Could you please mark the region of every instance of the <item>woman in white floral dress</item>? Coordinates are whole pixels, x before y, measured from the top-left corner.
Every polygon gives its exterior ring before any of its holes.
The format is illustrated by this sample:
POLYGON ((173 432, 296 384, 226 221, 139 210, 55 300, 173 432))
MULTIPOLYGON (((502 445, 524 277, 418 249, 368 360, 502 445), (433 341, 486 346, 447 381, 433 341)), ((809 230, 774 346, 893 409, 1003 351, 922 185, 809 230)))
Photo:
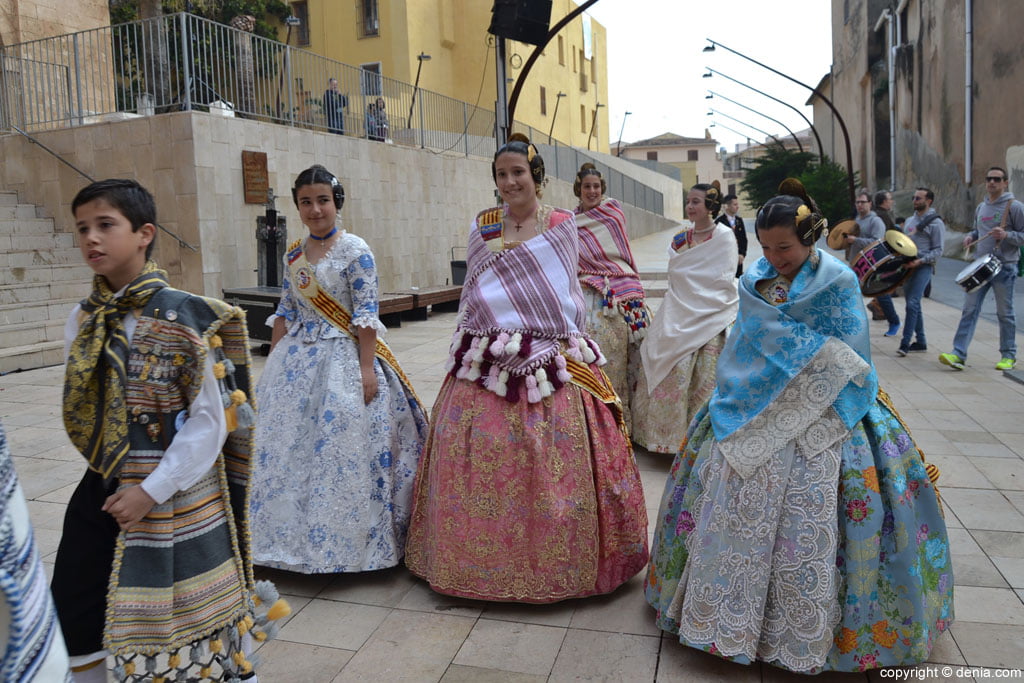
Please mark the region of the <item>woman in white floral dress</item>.
POLYGON ((385 330, 378 318, 377 277, 373 256, 364 240, 337 227, 338 212, 345 198, 339 181, 320 165, 301 172, 291 191, 309 235, 289 246, 281 301, 272 320, 272 349, 257 389, 259 413, 256 429, 256 463, 251 498, 254 564, 305 573, 355 572, 395 566, 403 557, 414 479, 427 428, 426 414, 388 347, 378 338, 385 330))

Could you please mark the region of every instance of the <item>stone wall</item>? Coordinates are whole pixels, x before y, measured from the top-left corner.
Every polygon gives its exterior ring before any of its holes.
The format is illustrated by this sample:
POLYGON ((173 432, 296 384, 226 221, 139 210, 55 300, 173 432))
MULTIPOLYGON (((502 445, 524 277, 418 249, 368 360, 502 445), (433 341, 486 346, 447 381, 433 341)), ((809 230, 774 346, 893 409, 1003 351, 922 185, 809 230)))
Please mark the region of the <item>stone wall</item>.
MULTIPOLYGON (((336 173, 345 186, 347 199, 341 214, 345 226, 368 241, 377 259, 382 292, 449 282, 452 247, 461 260, 469 226, 475 214, 495 201, 489 158, 464 157, 199 112, 179 112, 39 133, 38 140, 93 177, 134 177, 156 195, 159 223, 199 249, 197 253, 179 246, 168 234, 158 234, 155 256, 177 286, 218 297, 223 289, 256 285, 256 218, 264 212, 264 205, 244 204, 240 153, 244 150, 267 152, 270 185, 278 196, 277 207, 287 218, 290 239, 304 233, 290 196, 290 184, 300 171, 317 162, 336 173)), ((0 188, 17 191, 22 200, 41 206, 54 219, 58 231, 72 232, 71 200, 87 180, 23 137, 0 136, 0 188)), ((630 236, 637 237, 671 227, 676 221, 627 206, 630 236)), ((568 182, 550 179, 543 201, 557 206, 572 207, 577 201, 568 182)))
POLYGON ((109 25, 110 21, 108 0, 17 0, 12 9, 0 12, 0 45, 10 45, 109 25))

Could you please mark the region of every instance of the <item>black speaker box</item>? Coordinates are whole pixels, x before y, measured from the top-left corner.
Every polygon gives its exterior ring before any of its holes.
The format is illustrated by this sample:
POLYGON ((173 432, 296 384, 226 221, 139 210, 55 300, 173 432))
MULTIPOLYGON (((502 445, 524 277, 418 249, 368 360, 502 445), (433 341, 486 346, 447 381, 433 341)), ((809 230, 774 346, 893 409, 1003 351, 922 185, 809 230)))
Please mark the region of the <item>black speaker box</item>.
POLYGON ((492 9, 492 20, 488 31, 493 35, 539 46, 545 42, 549 28, 553 0, 495 0, 492 9))

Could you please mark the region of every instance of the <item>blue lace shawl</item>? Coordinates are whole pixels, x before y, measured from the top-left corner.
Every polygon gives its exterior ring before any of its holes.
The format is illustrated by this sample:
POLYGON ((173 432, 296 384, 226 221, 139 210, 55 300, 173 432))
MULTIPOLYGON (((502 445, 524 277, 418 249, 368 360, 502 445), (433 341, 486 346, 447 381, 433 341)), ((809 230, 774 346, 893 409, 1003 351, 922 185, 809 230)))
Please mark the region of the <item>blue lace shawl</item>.
MULTIPOLYGON (((710 402, 710 414, 715 437, 720 441, 731 435, 760 414, 819 351, 828 337, 834 337, 848 345, 871 365, 868 319, 855 274, 848 266, 829 254, 819 251, 820 262, 816 265, 807 259, 792 283, 787 301, 777 306, 770 304, 756 291, 755 283, 776 277, 778 273, 765 258, 759 259, 742 277, 739 284, 739 311, 735 324, 717 364, 717 385, 710 402)), ((851 381, 841 391, 832 406, 848 428, 852 427, 867 411, 877 395, 877 374, 872 364, 870 373, 860 382, 851 381)))

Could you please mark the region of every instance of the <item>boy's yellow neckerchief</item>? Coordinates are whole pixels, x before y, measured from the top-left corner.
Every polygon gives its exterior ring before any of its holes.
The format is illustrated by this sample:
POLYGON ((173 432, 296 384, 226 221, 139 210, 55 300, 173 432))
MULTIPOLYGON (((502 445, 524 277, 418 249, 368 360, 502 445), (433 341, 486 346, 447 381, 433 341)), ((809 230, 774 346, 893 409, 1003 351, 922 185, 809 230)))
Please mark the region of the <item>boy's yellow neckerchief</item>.
POLYGON ((140 273, 116 299, 104 276, 96 275, 93 282, 94 290, 80 306, 86 315, 70 348, 66 368, 63 407, 64 424, 71 441, 87 460, 90 468, 102 475, 106 483, 118 475, 121 462, 129 450, 128 431, 128 413, 125 401, 126 370, 129 347, 123 323, 125 313, 144 307, 155 293, 168 285, 166 273, 149 259, 140 273))

